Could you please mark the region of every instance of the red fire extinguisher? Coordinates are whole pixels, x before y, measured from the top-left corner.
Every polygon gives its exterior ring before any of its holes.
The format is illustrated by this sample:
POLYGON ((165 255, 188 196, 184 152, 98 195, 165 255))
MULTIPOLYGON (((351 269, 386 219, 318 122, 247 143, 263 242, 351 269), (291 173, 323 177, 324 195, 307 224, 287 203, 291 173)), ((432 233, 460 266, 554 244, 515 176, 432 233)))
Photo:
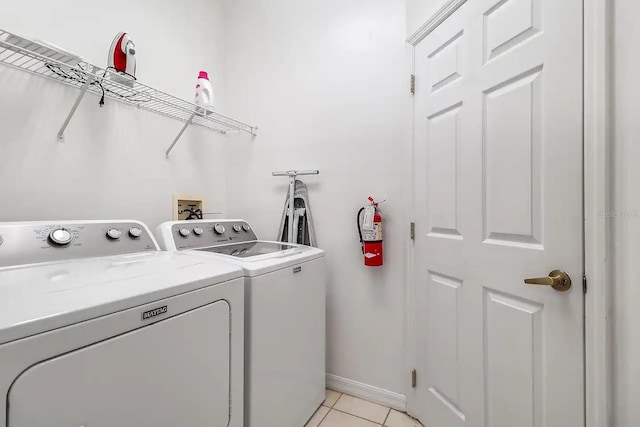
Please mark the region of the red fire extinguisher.
POLYGON ((369 205, 361 208, 358 212, 357 217, 357 224, 362 250, 364 257, 364 262, 365 266, 383 266, 383 247, 382 224, 382 212, 378 206, 379 202, 375 202, 373 198, 369 197, 369 205), (365 213, 364 218, 361 217, 363 212, 365 213))

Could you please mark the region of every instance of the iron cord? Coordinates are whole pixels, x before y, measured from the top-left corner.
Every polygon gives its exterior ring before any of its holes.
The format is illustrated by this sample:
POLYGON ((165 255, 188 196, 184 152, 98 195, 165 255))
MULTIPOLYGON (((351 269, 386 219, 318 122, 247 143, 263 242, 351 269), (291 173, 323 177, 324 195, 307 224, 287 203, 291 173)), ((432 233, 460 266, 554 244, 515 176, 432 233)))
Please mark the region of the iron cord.
MULTIPOLYGON (((138 102, 147 102, 151 100, 151 97, 147 96, 140 99, 135 99, 141 95, 135 92, 127 96, 105 87, 102 82, 106 77, 108 71, 104 69, 102 76, 95 80, 90 84, 93 86, 97 86, 101 89, 102 95, 99 104, 102 108, 105 102, 105 95, 108 93, 113 96, 121 98, 129 101, 138 102)), ((45 66, 53 73, 65 80, 69 80, 80 83, 86 83, 86 77, 82 74, 72 69, 69 70, 70 72, 65 71, 64 68, 56 64, 46 63, 45 66)), ((81 68, 81 65, 77 65, 81 68)), ((132 77, 134 76, 126 75, 132 77)))

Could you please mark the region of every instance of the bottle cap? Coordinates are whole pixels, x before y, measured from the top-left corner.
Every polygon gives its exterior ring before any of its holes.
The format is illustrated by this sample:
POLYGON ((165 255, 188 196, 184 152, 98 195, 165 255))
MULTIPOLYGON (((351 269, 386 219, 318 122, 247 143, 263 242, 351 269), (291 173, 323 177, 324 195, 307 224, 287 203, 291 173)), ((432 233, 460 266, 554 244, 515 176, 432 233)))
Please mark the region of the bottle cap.
POLYGON ((198 79, 205 79, 209 80, 208 75, 209 74, 205 71, 200 71, 199 74, 198 79))

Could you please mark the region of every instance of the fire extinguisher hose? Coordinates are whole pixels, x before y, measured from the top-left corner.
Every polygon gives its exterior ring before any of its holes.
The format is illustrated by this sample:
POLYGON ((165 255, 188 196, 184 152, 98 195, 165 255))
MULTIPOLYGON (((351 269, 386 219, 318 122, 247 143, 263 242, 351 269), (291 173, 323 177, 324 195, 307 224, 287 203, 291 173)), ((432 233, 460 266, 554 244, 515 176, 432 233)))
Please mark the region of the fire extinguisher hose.
POLYGON ((362 207, 358 212, 356 220, 357 224, 362 253, 364 254, 364 246, 362 232, 360 218, 362 213, 365 209, 365 207, 362 207))

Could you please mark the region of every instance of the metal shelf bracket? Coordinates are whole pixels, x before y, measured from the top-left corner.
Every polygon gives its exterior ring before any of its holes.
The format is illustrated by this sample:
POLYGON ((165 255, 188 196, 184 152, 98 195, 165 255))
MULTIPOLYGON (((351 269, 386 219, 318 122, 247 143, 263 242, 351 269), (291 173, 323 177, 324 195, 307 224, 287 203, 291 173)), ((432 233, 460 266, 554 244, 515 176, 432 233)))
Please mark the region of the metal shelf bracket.
POLYGON ((168 159, 169 155, 172 150, 184 133, 189 125, 193 123, 193 118, 194 118, 196 114, 195 111, 184 125, 176 137, 166 151, 165 156, 166 159, 168 159))
MULTIPOLYGON (((57 136, 58 141, 63 142, 65 141, 64 133, 75 113, 79 105, 91 84, 96 80, 92 75, 87 75, 87 79, 81 88, 81 90, 76 100, 63 124, 58 133, 57 136)), ((93 66, 91 72, 93 75, 97 71, 97 67, 93 66)))

